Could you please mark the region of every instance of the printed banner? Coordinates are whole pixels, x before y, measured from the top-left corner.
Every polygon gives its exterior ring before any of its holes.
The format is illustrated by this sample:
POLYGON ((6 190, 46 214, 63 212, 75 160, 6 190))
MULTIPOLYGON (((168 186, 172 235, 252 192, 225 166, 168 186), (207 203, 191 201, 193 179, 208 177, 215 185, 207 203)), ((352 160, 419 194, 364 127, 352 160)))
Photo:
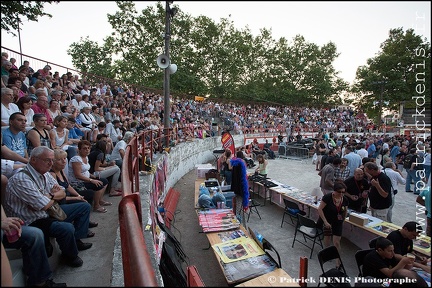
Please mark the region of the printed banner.
POLYGON ((234 156, 235 154, 235 146, 234 141, 232 135, 228 132, 226 132, 222 135, 221 140, 223 148, 224 149, 225 149, 229 148, 234 156))
POLYGON ((229 263, 265 254, 265 253, 252 238, 241 237, 235 239, 216 244, 215 243, 212 247, 219 256, 224 263, 229 263))

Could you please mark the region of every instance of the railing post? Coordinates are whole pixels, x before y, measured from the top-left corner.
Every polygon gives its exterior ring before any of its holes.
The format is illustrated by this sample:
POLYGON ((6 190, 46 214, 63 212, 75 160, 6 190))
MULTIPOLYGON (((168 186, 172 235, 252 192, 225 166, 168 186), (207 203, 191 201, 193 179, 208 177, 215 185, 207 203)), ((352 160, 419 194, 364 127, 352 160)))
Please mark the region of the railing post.
POLYGON ((307 287, 307 280, 306 282, 308 275, 308 258, 303 256, 304 257, 300 257, 300 261, 299 278, 299 285, 302 287, 307 287))

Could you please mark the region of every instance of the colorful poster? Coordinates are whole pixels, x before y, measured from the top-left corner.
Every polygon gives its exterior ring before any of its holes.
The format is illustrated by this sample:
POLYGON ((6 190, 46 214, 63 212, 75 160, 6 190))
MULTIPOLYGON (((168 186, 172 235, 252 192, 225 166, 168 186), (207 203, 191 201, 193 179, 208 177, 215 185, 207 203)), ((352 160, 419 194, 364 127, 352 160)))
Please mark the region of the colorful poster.
POLYGON ((211 209, 204 211, 199 211, 198 220, 199 218, 199 224, 202 226, 203 232, 207 233, 208 232, 227 231, 225 230, 237 229, 240 227, 240 223, 231 209, 211 209))
POLYGON ((424 235, 417 237, 417 239, 413 240, 414 249, 415 248, 420 252, 426 255, 430 255, 431 251, 431 238, 427 236, 422 236, 424 235))
POLYGON ((371 228, 377 231, 381 236, 385 237, 390 233, 399 229, 401 228, 391 223, 386 222, 382 222, 378 224, 369 228, 371 228))
POLYGON ((213 245, 212 247, 224 263, 229 263, 265 254, 265 253, 252 238, 241 237, 235 239, 213 245))
POLYGON ((224 242, 228 241, 242 237, 247 237, 243 231, 239 229, 238 230, 222 232, 218 233, 218 235, 222 242, 224 242))
POLYGON ((234 140, 232 136, 229 132, 225 132, 222 136, 221 138, 222 146, 224 150, 228 148, 231 150, 233 155, 235 155, 236 151, 235 150, 235 145, 234 140))

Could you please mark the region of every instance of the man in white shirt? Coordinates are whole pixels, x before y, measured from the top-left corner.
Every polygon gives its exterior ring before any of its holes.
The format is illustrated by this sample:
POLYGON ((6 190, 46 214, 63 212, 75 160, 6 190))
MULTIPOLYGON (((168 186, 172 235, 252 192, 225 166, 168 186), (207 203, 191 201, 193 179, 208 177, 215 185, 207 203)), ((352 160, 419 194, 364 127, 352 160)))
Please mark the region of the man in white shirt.
POLYGON ((390 178, 392 186, 392 203, 388 210, 387 217, 387 222, 392 223, 392 208, 394 207, 395 201, 395 196, 398 192, 398 184, 400 184, 405 185, 406 181, 401 172, 401 171, 397 170, 396 167, 395 163, 391 162, 388 162, 384 164, 384 168, 382 171, 390 178))
POLYGON ((366 149, 365 150, 365 145, 364 143, 360 143, 360 145, 359 143, 360 149, 356 152, 361 158, 362 159, 366 157, 368 157, 368 153, 366 149))
POLYGON ((348 145, 345 149, 345 156, 342 157, 348 159, 348 166, 350 170, 350 172, 349 176, 353 176, 354 174, 355 169, 360 167, 362 164, 362 159, 358 154, 354 153, 354 149, 352 146, 348 145))
POLYGON ((14 95, 13 94, 13 90, 9 88, 1 88, 1 126, 9 126, 9 121, 10 115, 11 115, 16 112, 20 112, 20 110, 17 105, 13 103, 13 99, 14 95))
POLYGON ((96 121, 94 117, 90 112, 91 112, 91 108, 87 106, 85 107, 83 107, 80 114, 79 115, 79 119, 81 120, 81 124, 86 128, 90 129, 88 130, 93 130, 96 126, 97 125, 96 121))
POLYGON ((115 120, 111 123, 107 123, 106 127, 105 132, 111 139, 113 143, 114 147, 115 146, 117 142, 121 140, 123 137, 120 128, 120 122, 119 120, 115 120))
POLYGON ((75 94, 75 99, 72 99, 71 102, 74 107, 78 110, 80 111, 81 107, 80 109, 80 104, 79 104, 82 100, 82 95, 80 94, 75 94))
POLYGON ((91 92, 89 88, 89 85, 88 84, 84 84, 83 89, 80 91, 81 95, 87 94, 86 95, 90 96, 91 92))

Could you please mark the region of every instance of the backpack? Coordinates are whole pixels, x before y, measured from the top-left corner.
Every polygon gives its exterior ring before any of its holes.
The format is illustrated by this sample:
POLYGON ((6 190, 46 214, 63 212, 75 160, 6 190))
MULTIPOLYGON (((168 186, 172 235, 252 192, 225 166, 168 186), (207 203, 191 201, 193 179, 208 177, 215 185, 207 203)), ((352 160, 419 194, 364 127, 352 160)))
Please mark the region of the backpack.
POLYGON ((403 161, 403 168, 408 169, 410 169, 412 160, 412 157, 415 155, 411 154, 407 154, 409 155, 406 155, 403 161))

